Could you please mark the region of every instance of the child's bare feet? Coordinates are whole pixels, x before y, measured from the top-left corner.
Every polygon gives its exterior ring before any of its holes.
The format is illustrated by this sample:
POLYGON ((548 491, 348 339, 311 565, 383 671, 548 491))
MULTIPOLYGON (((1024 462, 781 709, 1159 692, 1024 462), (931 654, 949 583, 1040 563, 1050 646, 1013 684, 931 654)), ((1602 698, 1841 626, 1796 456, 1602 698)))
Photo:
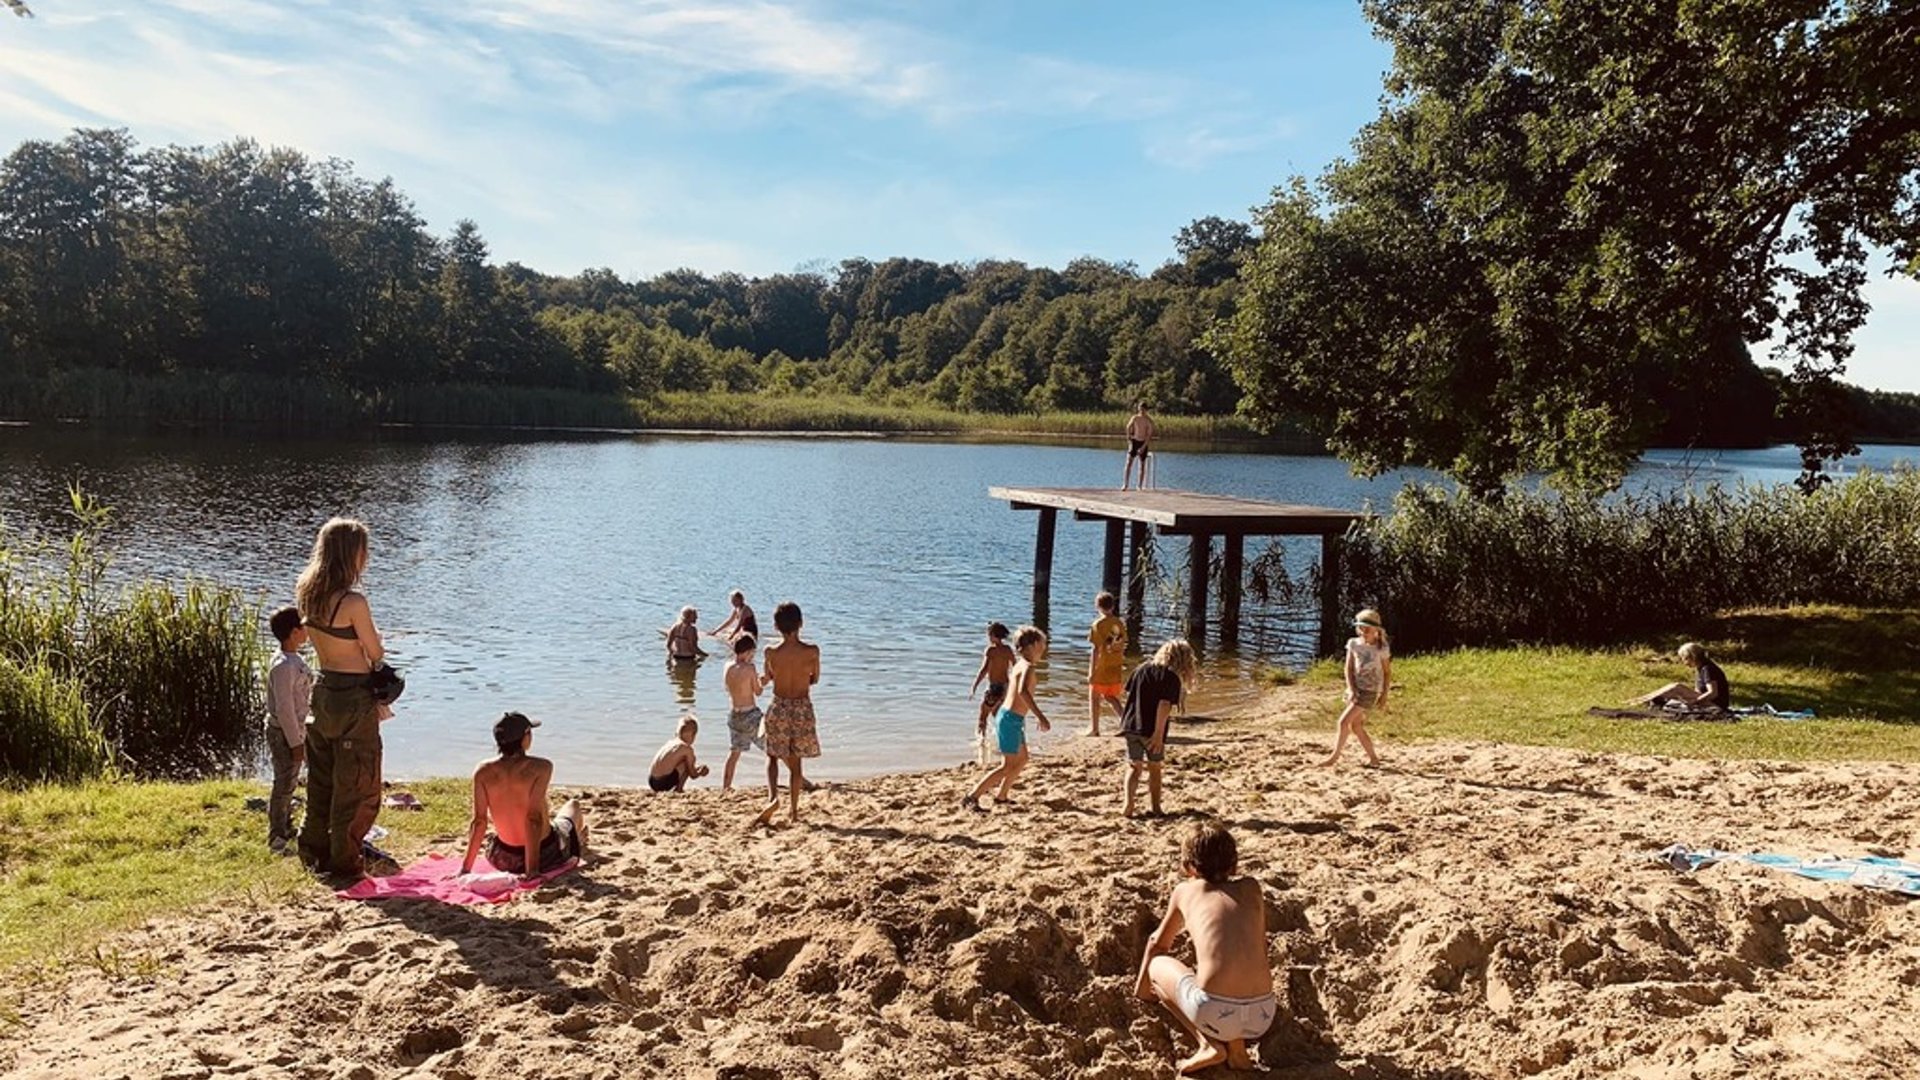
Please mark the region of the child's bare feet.
POLYGON ((1338 756, 1330 756, 1315 763, 1315 767, 1320 768, 1325 768, 1330 767, 1336 764, 1338 760, 1338 756))
POLYGON ((749 827, 759 827, 771 825, 773 816, 779 808, 780 803, 777 799, 767 805, 763 810, 753 821, 749 827))
POLYGON ((1203 1039, 1201 1048, 1194 1054, 1178 1063, 1177 1070, 1180 1075, 1191 1075, 1198 1072, 1227 1062, 1228 1056, 1223 1048, 1210 1040, 1203 1039))
POLYGON ((1227 1047, 1227 1063, 1229 1068, 1239 1071, 1264 1071, 1263 1066, 1249 1054, 1244 1040, 1236 1040, 1229 1043, 1227 1047))
POLYGON ((963 808, 970 810, 976 813, 984 814, 988 811, 982 806, 974 795, 970 794, 963 797, 961 804, 963 808))

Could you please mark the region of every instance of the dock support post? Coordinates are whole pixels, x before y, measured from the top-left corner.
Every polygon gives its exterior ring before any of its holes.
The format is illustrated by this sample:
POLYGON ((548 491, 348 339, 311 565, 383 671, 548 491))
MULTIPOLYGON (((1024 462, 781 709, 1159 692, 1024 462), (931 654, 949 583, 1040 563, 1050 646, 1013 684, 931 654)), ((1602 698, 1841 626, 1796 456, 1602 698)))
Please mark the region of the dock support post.
POLYGON ((1129 624, 1129 640, 1137 645, 1139 640, 1145 604, 1147 523, 1135 521, 1130 523, 1130 556, 1126 579, 1126 618, 1129 624))
POLYGON ((1211 551, 1211 536, 1206 534, 1195 534, 1191 539, 1191 547, 1186 635, 1191 643, 1198 647, 1204 640, 1211 551))
POLYGON ((1104 590, 1118 597, 1121 591, 1125 532, 1125 522, 1116 519, 1105 521, 1105 540, 1102 583, 1104 590))
POLYGON ((1047 615, 1050 601, 1050 587, 1057 517, 1057 509, 1041 507, 1038 516, 1034 568, 1033 592, 1036 625, 1044 625, 1047 621, 1047 615))
POLYGON ((1237 646, 1239 638, 1243 579, 1244 537, 1236 533, 1223 536, 1223 565, 1221 577, 1221 618, 1220 641, 1223 646, 1230 648, 1237 646))
POLYGON ((1322 610, 1320 644, 1320 653, 1325 656, 1332 656, 1342 648, 1342 615, 1339 609, 1341 589, 1341 567, 1344 536, 1335 534, 1325 534, 1322 538, 1321 577, 1321 604, 1322 610))

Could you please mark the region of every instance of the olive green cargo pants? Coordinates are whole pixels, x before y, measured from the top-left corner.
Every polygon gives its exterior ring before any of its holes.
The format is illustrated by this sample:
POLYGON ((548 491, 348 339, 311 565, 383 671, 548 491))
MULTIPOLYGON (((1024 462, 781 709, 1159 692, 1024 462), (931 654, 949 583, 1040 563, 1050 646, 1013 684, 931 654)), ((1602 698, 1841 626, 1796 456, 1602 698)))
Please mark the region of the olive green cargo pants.
POLYGON ((382 746, 376 705, 366 687, 366 676, 322 671, 312 693, 312 717, 307 736, 308 781, 305 823, 299 838, 300 855, 307 864, 339 875, 357 876, 363 872, 362 843, 375 822, 381 802, 382 746))

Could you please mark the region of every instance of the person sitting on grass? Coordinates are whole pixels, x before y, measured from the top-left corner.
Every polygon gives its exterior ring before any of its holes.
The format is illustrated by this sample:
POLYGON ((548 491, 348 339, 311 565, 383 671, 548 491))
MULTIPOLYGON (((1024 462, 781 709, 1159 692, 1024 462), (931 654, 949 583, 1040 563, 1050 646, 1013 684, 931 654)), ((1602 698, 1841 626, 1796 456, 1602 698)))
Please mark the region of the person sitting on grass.
POLYGON ((533 739, 532 730, 541 723, 517 712, 507 712, 493 727, 499 757, 481 764, 474 773, 472 818, 460 874, 470 874, 484 842, 486 858, 495 870, 518 875, 524 880, 533 880, 579 857, 588 843, 585 816, 575 800, 569 800, 550 815, 546 801, 553 768, 552 761, 528 755, 533 739))
POLYGON ((1239 1071, 1258 1068, 1246 1045, 1266 1034, 1278 1010, 1267 952, 1264 897, 1260 883, 1251 877, 1238 876, 1237 846, 1231 834, 1218 823, 1198 823, 1181 843, 1183 881, 1174 887, 1165 916, 1146 948, 1135 988, 1139 998, 1164 1004, 1199 1045, 1196 1052, 1176 1066, 1183 1076, 1224 1063, 1239 1071), (1191 935, 1197 966, 1192 969, 1169 953, 1182 928, 1191 935))
POLYGON ((1724 710, 1730 708, 1730 687, 1724 672, 1711 658, 1704 647, 1694 642, 1687 642, 1678 647, 1678 657, 1695 671, 1693 686, 1677 683, 1670 683, 1653 692, 1631 700, 1628 705, 1651 705, 1663 707, 1670 703, 1702 708, 1712 707, 1724 710))
POLYGON ((653 792, 682 792, 688 780, 702 778, 709 774, 709 768, 697 763, 692 745, 698 730, 697 718, 688 715, 680 721, 675 738, 667 742, 657 753, 651 764, 648 783, 653 792))

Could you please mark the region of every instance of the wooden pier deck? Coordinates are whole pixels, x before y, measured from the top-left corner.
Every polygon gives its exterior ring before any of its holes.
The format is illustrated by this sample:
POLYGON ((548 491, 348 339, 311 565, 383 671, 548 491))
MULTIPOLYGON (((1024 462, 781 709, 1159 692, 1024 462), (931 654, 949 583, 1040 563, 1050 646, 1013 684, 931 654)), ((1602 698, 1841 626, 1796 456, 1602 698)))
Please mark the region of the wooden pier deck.
POLYGON ((1013 509, 1039 511, 1036 539, 1034 594, 1037 616, 1048 608, 1055 528, 1060 510, 1070 511, 1076 520, 1106 523, 1103 587, 1119 596, 1124 580, 1128 617, 1138 612, 1144 600, 1143 551, 1149 526, 1162 535, 1190 537, 1192 546, 1188 595, 1187 633, 1197 646, 1204 642, 1212 539, 1219 535, 1223 542, 1221 644, 1237 644, 1244 573, 1244 537, 1253 536, 1318 535, 1322 540, 1322 649, 1330 649, 1341 629, 1338 605, 1340 548, 1345 533, 1364 515, 1348 510, 1270 502, 1196 492, 1158 489, 1060 488, 993 486, 988 495, 1009 503, 1013 509), (1123 554, 1131 548, 1130 572, 1123 574, 1123 554))

